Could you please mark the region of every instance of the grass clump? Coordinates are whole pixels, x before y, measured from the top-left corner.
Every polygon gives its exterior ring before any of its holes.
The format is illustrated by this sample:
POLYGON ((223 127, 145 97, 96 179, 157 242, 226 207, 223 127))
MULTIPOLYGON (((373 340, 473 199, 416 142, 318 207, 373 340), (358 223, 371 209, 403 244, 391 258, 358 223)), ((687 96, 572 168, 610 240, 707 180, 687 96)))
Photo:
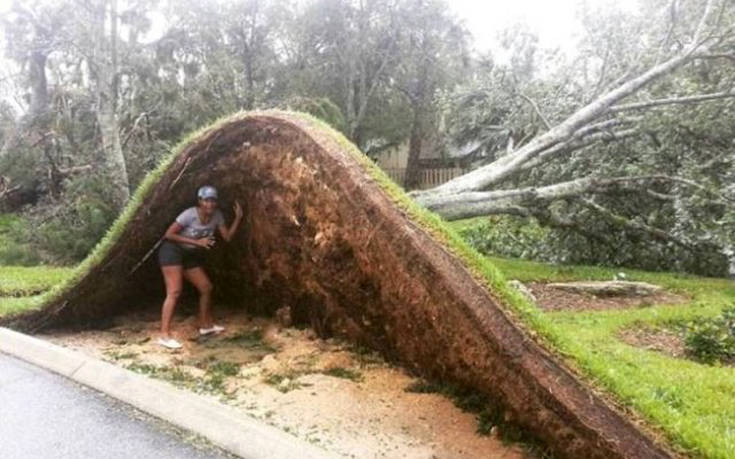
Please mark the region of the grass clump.
POLYGON ((446 387, 446 386, 436 383, 420 379, 413 382, 407 386, 404 390, 405 392, 416 393, 443 393, 446 387))
POLYGON ((363 376, 361 372, 356 370, 351 369, 342 367, 333 367, 322 371, 322 374, 339 378, 346 379, 350 380, 354 382, 359 382, 363 380, 363 376))
POLYGON ((357 345, 349 344, 348 350, 353 354, 353 358, 364 368, 387 365, 387 363, 377 351, 361 345, 357 345))
POLYGON ((304 374, 303 372, 289 371, 284 373, 269 373, 262 379, 265 383, 275 387, 279 392, 286 393, 303 387, 306 385, 297 381, 298 377, 304 374))
POLYGON ((139 355, 135 352, 131 352, 105 351, 104 354, 114 361, 134 359, 139 355))
POLYGON ((286 375, 278 373, 268 373, 264 378, 264 382, 270 385, 277 386, 281 384, 287 377, 286 375))
MULTIPOLYGON (((244 330, 221 340, 227 343, 233 345, 246 349, 255 350, 260 350, 266 352, 274 352, 277 350, 263 341, 263 330, 255 328, 257 329, 244 330)), ((216 342, 206 344, 207 347, 217 347, 220 345, 216 342)))
POLYGON ((136 362, 132 362, 124 367, 132 371, 159 379, 165 380, 181 388, 185 388, 195 392, 224 395, 228 395, 225 390, 225 386, 227 375, 224 373, 231 371, 229 366, 219 367, 214 371, 207 371, 203 378, 198 378, 177 366, 161 366, 150 364, 136 362), (222 370, 222 368, 228 368, 228 370, 222 370))
POLYGON ((213 374, 220 374, 223 376, 235 376, 239 374, 240 370, 240 365, 236 363, 224 361, 218 361, 213 363, 207 367, 207 371, 213 374))

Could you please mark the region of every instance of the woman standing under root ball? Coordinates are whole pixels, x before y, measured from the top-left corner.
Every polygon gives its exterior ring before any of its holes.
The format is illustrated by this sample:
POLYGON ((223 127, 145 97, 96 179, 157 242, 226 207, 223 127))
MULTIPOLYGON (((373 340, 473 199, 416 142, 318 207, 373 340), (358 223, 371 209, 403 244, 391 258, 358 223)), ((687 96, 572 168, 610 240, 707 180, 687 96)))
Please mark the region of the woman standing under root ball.
POLYGON ((197 206, 188 208, 179 215, 166 231, 158 256, 166 287, 166 297, 162 307, 161 328, 161 336, 158 340, 158 344, 171 349, 180 349, 183 345, 171 336, 171 322, 182 287, 183 279, 189 280, 199 292, 199 334, 203 336, 223 332, 225 328, 214 324, 211 314, 211 295, 213 286, 203 267, 207 250, 211 249, 215 243, 214 233, 217 228, 223 239, 229 242, 236 231, 243 217, 243 211, 237 200, 233 207, 235 215, 234 222, 227 228, 222 212, 217 209, 217 190, 211 186, 202 186, 197 193, 197 206))

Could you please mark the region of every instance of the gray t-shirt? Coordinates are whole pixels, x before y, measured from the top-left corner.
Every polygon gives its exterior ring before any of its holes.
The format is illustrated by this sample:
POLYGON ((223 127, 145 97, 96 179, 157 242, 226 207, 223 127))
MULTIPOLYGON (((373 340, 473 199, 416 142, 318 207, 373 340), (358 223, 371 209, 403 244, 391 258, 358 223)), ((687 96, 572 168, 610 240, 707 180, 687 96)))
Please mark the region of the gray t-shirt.
MULTIPOLYGON (((196 207, 190 207, 184 211, 176 218, 176 222, 183 227, 179 234, 194 239, 198 239, 213 236, 216 228, 225 223, 224 218, 220 210, 215 210, 213 214, 207 223, 203 224, 200 219, 196 207)), ((182 248, 193 249, 197 247, 190 244, 181 244, 182 248)))

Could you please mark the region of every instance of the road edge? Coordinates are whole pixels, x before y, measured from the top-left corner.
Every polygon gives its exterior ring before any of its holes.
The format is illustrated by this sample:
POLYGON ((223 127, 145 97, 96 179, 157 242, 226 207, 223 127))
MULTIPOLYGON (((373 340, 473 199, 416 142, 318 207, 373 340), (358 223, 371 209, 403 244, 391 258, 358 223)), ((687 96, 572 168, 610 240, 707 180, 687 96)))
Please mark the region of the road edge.
POLYGON ((274 427, 248 417, 230 407, 201 396, 80 353, 22 333, 0 327, 0 352, 4 353, 66 377, 78 383, 94 389, 185 430, 201 435, 217 446, 233 454, 246 459, 298 458, 330 458, 336 456, 274 427))

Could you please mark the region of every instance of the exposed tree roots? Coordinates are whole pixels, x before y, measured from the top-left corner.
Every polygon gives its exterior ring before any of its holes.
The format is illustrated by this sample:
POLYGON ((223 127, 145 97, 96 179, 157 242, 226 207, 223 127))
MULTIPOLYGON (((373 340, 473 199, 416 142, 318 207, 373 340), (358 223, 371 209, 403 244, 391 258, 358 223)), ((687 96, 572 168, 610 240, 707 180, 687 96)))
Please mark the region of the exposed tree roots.
POLYGON ((440 379, 486 394, 504 411, 505 420, 522 426, 564 456, 591 458, 632 457, 669 457, 672 453, 578 380, 554 355, 543 348, 509 317, 504 306, 448 250, 402 212, 358 162, 326 131, 300 116, 281 113, 238 115, 216 129, 207 132, 190 143, 169 167, 99 265, 86 274, 74 288, 41 310, 17 318, 12 326, 20 328, 90 322, 133 307, 143 298, 162 298, 162 281, 153 255, 133 271, 180 210, 193 203, 194 190, 203 183, 216 185, 224 199, 221 205, 227 215, 232 199, 239 199, 246 211, 246 222, 230 244, 213 249, 209 268, 220 299, 247 308, 251 313, 272 314, 282 306, 290 306, 294 321, 310 324, 321 336, 338 335, 379 351, 429 379, 440 379))

